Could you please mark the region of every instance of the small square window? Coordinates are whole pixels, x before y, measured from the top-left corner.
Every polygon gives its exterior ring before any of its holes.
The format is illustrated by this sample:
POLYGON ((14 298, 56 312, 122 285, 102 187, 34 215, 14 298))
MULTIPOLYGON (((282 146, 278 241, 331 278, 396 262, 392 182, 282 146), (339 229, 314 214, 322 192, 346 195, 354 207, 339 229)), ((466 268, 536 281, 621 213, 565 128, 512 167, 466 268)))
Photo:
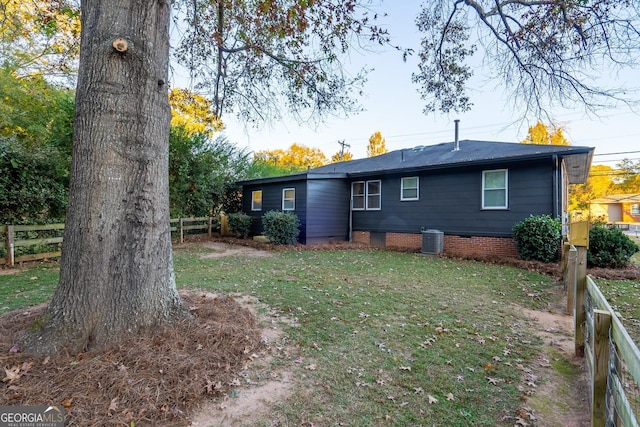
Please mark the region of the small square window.
POLYGON ((401 201, 419 200, 419 177, 406 177, 401 179, 401 201))
POLYGON ((283 211, 290 210, 295 210, 295 189, 293 188, 283 189, 282 209, 283 211))
POLYGON ((252 201, 251 210, 254 211, 261 211, 262 209, 262 190, 252 191, 252 201))
POLYGON ((632 204, 631 207, 631 214, 634 215, 640 215, 640 204, 632 204))

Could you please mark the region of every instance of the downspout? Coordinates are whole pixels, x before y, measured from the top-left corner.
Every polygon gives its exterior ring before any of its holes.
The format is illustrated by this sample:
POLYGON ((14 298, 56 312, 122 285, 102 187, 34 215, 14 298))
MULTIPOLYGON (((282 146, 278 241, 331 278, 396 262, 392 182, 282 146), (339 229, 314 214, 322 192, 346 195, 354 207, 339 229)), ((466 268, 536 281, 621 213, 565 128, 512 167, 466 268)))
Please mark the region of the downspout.
POLYGON ((559 171, 558 164, 558 156, 553 154, 552 159, 554 169, 553 174, 553 217, 558 219, 559 215, 559 199, 558 201, 559 196, 558 185, 559 179, 558 175, 559 171))
POLYGON ((351 191, 351 193, 349 207, 349 236, 348 240, 351 244, 352 240, 353 226, 353 208, 352 210, 353 202, 353 195, 351 191))

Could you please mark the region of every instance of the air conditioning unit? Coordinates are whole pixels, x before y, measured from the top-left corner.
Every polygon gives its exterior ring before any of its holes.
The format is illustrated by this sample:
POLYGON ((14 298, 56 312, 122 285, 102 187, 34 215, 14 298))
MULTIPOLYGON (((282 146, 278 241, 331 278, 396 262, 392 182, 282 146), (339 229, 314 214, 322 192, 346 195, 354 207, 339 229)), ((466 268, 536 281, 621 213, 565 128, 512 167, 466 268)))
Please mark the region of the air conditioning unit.
POLYGON ((443 252, 444 232, 438 230, 430 229, 422 229, 422 242, 421 253, 428 255, 435 255, 439 254, 443 252))

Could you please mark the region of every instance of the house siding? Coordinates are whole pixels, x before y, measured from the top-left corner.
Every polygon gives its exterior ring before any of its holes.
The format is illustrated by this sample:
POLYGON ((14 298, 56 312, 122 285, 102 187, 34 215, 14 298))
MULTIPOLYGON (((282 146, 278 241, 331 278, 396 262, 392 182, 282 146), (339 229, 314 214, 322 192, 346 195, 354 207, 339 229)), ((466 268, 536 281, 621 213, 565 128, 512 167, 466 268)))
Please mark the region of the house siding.
POLYGON ((267 211, 282 211, 282 198, 283 190, 287 188, 295 188, 295 210, 291 211, 297 215, 300 222, 300 234, 298 240, 302 243, 306 243, 307 215, 307 181, 302 180, 270 184, 243 186, 243 212, 251 216, 252 220, 250 234, 255 235, 263 234, 262 217, 267 211), (262 209, 259 211, 251 211, 251 197, 252 191, 262 190, 262 209))
POLYGON ((348 240, 349 220, 349 203, 350 197, 348 184, 342 180, 322 179, 324 180, 307 180, 307 202, 306 243, 311 244, 332 241, 343 241, 348 240))
POLYGON ((419 189, 420 197, 418 201, 400 201, 400 186, 401 178, 412 174, 380 177, 382 184, 381 210, 375 211, 353 211, 353 231, 360 231, 398 233, 418 233, 423 229, 437 229, 449 235, 495 237, 511 237, 513 225, 531 215, 554 214, 553 165, 549 160, 525 163, 507 163, 478 168, 469 168, 465 170, 458 168, 418 174, 420 181, 419 189), (481 206, 482 200, 482 170, 508 169, 508 209, 492 210, 483 210, 481 206))

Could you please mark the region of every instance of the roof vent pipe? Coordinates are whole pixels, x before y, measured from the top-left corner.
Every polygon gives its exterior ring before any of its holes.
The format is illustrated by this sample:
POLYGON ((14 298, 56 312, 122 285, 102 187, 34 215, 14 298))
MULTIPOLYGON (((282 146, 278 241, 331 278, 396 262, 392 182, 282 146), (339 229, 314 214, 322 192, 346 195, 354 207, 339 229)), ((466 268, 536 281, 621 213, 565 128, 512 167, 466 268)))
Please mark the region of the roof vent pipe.
POLYGON ((460 120, 459 119, 455 119, 454 121, 455 127, 455 134, 454 147, 452 151, 456 151, 460 150, 459 143, 459 124, 460 120))

